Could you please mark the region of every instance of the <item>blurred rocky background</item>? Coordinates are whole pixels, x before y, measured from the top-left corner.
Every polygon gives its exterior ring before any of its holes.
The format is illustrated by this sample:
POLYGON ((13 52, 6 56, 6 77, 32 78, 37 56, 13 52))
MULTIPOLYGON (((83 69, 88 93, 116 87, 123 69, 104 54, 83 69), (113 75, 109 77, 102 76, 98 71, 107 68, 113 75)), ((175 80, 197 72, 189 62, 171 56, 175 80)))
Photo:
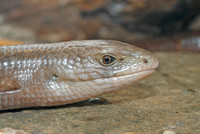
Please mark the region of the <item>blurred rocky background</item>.
POLYGON ((160 65, 157 71, 149 78, 135 85, 101 96, 106 101, 98 104, 90 104, 82 102, 74 104, 57 107, 29 109, 22 109, 7 111, 0 111, 0 133, 16 132, 25 133, 24 131, 30 132, 36 134, 100 134, 174 134, 200 134, 200 81, 200 70, 199 53, 176 52, 179 51, 200 51, 200 0, 0 0, 0 45, 31 43, 54 42, 87 39, 112 39, 122 41, 148 49, 152 51, 177 51, 175 52, 156 52, 160 65))
MULTIPOLYGON (((152 50, 182 50, 183 44, 179 45, 179 38, 192 37, 196 38, 199 34, 200 28, 200 1, 196 0, 41 0, 0 0, 0 38, 22 41, 27 43, 46 42, 55 42, 72 40, 93 39, 111 39, 118 40, 134 44, 152 50)), ((200 44, 196 44, 200 39, 192 41, 196 43, 193 49, 200 49, 200 44)))

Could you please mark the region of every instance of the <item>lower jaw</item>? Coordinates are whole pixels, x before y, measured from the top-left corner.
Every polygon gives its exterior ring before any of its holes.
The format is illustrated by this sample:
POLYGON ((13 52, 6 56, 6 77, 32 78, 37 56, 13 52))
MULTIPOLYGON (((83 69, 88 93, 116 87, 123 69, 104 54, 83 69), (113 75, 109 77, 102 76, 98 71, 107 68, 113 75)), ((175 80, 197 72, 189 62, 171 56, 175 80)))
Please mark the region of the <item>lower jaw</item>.
POLYGON ((148 77, 149 76, 153 73, 154 73, 156 69, 148 69, 150 70, 145 70, 141 71, 128 74, 124 75, 117 76, 117 75, 114 77, 118 78, 131 76, 139 77, 137 78, 144 76, 144 78, 148 77))
POLYGON ((156 71, 154 70, 156 69, 148 69, 150 70, 146 70, 139 72, 133 74, 142 75, 147 75, 147 77, 156 71))
POLYGON ((155 72, 155 69, 150 69, 152 70, 147 70, 140 72, 134 74, 139 76, 138 77, 142 76, 141 77, 140 81, 141 80, 144 79, 148 77, 155 72))
POLYGON ((155 72, 155 69, 150 69, 152 70, 147 70, 131 74, 117 77, 114 78, 119 80, 113 81, 113 87, 120 88, 122 87, 131 85, 144 79, 148 77, 154 72, 155 72))

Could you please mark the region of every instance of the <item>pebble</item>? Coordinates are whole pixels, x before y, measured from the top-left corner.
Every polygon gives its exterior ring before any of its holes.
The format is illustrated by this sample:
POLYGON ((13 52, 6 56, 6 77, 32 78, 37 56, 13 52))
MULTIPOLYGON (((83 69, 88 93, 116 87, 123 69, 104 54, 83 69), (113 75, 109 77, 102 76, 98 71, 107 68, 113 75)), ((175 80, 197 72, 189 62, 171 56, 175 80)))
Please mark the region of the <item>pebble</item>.
POLYGON ((174 131, 170 130, 166 130, 162 133, 165 134, 176 134, 174 131))

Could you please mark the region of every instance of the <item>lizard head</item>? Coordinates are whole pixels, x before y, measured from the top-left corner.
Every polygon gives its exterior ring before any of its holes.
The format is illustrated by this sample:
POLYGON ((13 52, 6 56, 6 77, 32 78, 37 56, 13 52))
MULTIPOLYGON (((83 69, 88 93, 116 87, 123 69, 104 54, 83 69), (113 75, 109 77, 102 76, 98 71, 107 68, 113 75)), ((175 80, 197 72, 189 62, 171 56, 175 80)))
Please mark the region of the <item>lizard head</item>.
POLYGON ((125 86, 130 85, 147 77, 153 73, 158 66, 158 61, 156 57, 149 52, 135 46, 120 42, 116 41, 108 40, 90 40, 88 41, 73 41, 68 43, 67 48, 63 50, 66 58, 61 58, 63 59, 60 66, 58 66, 57 73, 58 79, 59 77, 61 81, 65 81, 70 87, 72 92, 78 92, 84 96, 92 97, 112 90, 121 88, 125 86))

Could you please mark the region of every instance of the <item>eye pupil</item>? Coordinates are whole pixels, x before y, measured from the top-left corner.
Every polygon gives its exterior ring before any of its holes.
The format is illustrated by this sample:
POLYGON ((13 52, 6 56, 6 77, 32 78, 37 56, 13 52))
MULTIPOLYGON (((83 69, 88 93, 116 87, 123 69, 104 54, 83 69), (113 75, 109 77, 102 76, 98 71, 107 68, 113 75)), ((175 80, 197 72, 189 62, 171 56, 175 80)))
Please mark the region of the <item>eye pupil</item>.
POLYGON ((107 62, 111 61, 110 60, 110 58, 109 57, 105 57, 104 61, 107 62))

